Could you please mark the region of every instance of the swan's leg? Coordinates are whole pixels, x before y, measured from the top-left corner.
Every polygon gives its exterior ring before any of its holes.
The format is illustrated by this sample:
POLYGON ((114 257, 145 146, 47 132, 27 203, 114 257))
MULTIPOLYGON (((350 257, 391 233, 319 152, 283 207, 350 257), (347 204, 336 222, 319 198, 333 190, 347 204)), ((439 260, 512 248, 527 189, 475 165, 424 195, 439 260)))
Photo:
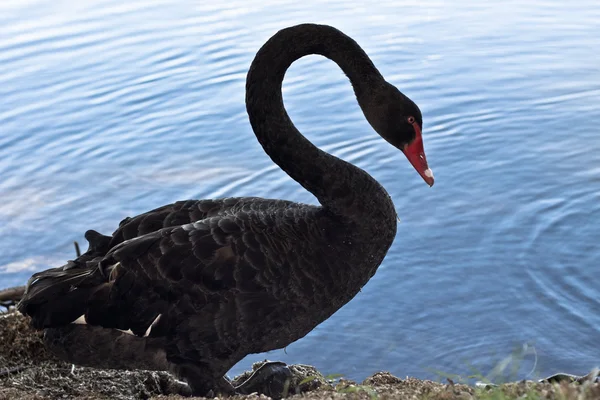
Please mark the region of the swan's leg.
POLYGON ((173 364, 171 371, 186 382, 189 386, 191 395, 200 397, 229 396, 235 394, 234 388, 230 382, 225 377, 215 378, 212 371, 207 368, 197 364, 186 363, 184 364, 173 364))
POLYGON ((248 394, 256 392, 270 397, 274 399, 279 399, 287 395, 286 391, 289 386, 292 374, 290 370, 284 362, 267 362, 253 372, 251 376, 242 383, 235 387, 235 392, 242 394, 248 394))

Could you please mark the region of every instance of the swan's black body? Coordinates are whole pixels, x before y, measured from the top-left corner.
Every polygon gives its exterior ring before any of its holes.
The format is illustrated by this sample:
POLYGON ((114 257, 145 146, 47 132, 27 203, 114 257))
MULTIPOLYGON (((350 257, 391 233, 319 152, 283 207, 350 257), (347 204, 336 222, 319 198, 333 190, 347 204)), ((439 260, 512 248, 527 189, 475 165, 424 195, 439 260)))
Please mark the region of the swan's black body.
POLYGON ((280 31, 260 49, 248 73, 246 102, 253 129, 268 155, 288 174, 316 196, 322 206, 256 198, 237 198, 178 202, 123 221, 110 238, 89 231, 90 250, 65 266, 33 275, 18 310, 32 317, 34 327, 45 328, 48 345, 58 354, 74 363, 105 367, 126 368, 170 369, 188 382, 194 394, 203 394, 214 388, 227 393, 230 389, 222 377, 233 365, 248 354, 281 348, 299 339, 353 298, 375 273, 396 235, 396 214, 392 200, 380 184, 362 170, 316 148, 296 130, 283 107, 280 84, 290 63, 307 54, 321 54, 337 62, 350 79, 364 113, 377 131, 393 144, 409 143, 415 136, 409 125, 392 128, 407 115, 414 115, 421 125, 421 116, 415 104, 386 82, 359 46, 351 39, 330 26, 302 25, 280 31), (69 324, 84 313, 88 325, 69 324), (132 330, 134 336, 114 330, 132 330))

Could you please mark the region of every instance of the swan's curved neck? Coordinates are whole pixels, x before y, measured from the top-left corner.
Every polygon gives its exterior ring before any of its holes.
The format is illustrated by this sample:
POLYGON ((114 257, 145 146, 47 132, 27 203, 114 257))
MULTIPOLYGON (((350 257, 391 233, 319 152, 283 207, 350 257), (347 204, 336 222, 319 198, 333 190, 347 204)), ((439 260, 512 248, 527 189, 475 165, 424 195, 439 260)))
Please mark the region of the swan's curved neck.
POLYGON ((375 217, 395 220, 396 214, 390 197, 380 184, 364 171, 317 148, 296 129, 284 107, 282 95, 282 84, 286 70, 296 60, 308 54, 319 54, 336 62, 351 81, 359 104, 363 110, 375 94, 375 89, 386 83, 369 58, 356 42, 338 30, 328 26, 305 24, 281 30, 269 40, 258 52, 249 70, 246 85, 246 103, 250 121, 256 136, 266 152, 287 174, 316 196, 320 203, 334 213, 351 219, 375 217))

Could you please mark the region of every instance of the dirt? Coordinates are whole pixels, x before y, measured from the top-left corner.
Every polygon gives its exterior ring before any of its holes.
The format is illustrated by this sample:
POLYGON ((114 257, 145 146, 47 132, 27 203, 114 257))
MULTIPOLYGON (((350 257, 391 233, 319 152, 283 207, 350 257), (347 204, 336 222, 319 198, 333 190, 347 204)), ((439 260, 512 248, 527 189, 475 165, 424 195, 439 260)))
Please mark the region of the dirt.
MULTIPOLYGON (((29 400, 54 399, 109 399, 122 400, 129 399, 182 400, 186 398, 171 394, 177 383, 170 374, 161 372, 104 370, 82 367, 74 367, 55 358, 44 348, 40 333, 31 329, 26 318, 15 312, 0 315, 0 400, 17 399, 29 400)), ((500 388, 482 389, 452 382, 442 383, 412 378, 401 379, 386 372, 376 373, 360 384, 342 379, 328 381, 313 367, 295 364, 291 368, 293 375, 287 397, 307 400, 362 399, 408 399, 439 400, 487 398, 492 399, 518 398, 534 390, 540 399, 600 399, 600 384, 559 384, 524 382, 504 385, 500 388), (508 397, 488 397, 492 391, 502 391, 508 397), (586 396, 578 397, 584 391, 586 396)), ((265 395, 234 396, 234 400, 251 399, 266 399, 265 395)))

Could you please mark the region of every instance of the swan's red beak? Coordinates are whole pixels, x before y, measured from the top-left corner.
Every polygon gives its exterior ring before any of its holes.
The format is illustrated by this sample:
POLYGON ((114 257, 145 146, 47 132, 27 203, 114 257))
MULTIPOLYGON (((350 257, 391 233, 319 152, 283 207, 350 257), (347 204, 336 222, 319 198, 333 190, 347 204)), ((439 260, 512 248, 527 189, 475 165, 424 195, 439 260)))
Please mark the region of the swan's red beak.
POLYGON ((409 144, 405 145, 402 150, 410 162, 424 180, 431 187, 434 183, 434 178, 433 173, 429 167, 427 161, 424 150, 421 129, 415 121, 413 125, 416 135, 414 140, 409 144))

